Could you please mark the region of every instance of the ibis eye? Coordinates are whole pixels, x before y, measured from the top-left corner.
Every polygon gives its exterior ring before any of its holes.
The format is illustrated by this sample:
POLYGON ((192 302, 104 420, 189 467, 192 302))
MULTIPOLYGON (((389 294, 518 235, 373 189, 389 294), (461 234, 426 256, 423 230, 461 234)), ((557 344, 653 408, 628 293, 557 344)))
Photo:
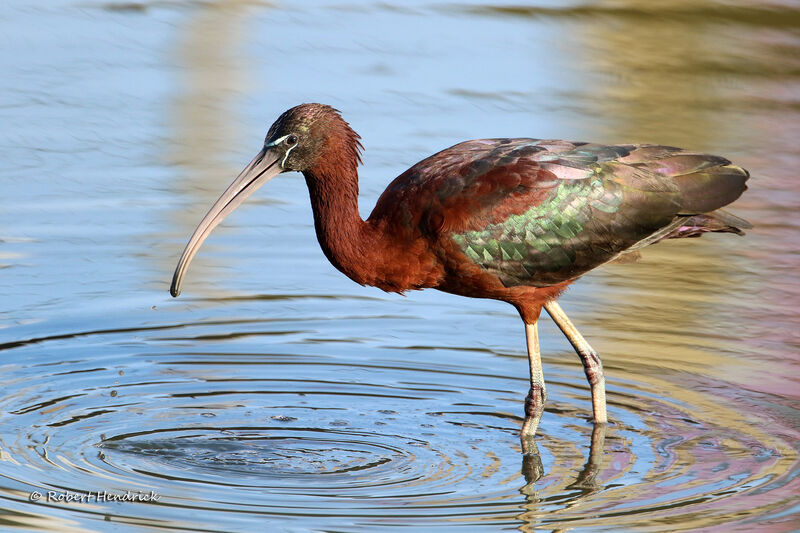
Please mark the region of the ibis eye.
POLYGON ((296 135, 292 134, 287 137, 285 141, 288 146, 293 146, 298 143, 298 138, 296 135))

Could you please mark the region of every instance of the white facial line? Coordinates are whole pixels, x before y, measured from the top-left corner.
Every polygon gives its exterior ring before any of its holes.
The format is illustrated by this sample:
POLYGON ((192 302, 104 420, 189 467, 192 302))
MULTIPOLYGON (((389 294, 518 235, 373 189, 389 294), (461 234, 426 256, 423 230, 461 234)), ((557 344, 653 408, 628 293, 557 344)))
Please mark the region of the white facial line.
MULTIPOLYGON (((279 144, 289 137, 292 134, 288 134, 277 139, 269 143, 265 143, 265 148, 273 147, 279 144)), ((281 168, 285 168, 284 166, 287 159, 290 153, 298 144, 295 144, 288 149, 281 163, 281 168)))
POLYGON ((290 153, 299 143, 292 146, 287 150, 285 155, 281 163, 281 167, 285 169, 284 165, 290 153))

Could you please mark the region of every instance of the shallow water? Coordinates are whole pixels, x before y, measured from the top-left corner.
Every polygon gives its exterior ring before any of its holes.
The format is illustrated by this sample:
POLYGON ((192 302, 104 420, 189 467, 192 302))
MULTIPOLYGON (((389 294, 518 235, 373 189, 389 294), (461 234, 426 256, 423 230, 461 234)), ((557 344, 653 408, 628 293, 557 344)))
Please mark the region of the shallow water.
POLYGON ((793 3, 638 2, 529 4, 388 2, 101 2, 62 0, 39 6, 8 0, 0 12, 0 198, 0 528, 41 531, 252 531, 266 524, 280 530, 370 530, 409 526, 431 529, 791 531, 798 527, 800 417, 800 254, 797 169, 800 165, 800 12, 793 3), (169 298, 168 281, 183 246, 206 209, 259 147, 269 124, 283 110, 302 101, 323 101, 339 108, 365 141, 361 207, 365 216, 388 181, 420 158, 465 138, 512 136, 674 144, 725 155, 752 172, 751 188, 732 210, 757 225, 745 238, 721 235, 651 247, 637 265, 610 265, 583 277, 560 302, 605 360, 611 425, 593 432, 588 391, 578 359, 549 321, 542 321, 542 350, 549 397, 534 456, 522 456, 517 438, 528 381, 522 324, 510 305, 469 300, 432 291, 398 296, 354 285, 327 263, 315 240, 305 186, 297 174, 277 178, 216 230, 192 265, 181 298, 169 298))

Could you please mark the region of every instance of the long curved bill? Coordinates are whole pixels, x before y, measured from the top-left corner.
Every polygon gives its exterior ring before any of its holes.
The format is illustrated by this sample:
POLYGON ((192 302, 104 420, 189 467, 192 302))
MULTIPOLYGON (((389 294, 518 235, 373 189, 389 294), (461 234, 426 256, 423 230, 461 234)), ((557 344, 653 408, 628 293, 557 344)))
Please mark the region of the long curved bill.
POLYGON ((280 161, 281 156, 265 147, 256 156, 242 171, 211 208, 202 220, 193 234, 183 252, 174 273, 170 289, 171 296, 176 297, 180 294, 182 281, 190 263, 204 241, 216 226, 258 188, 283 171, 280 161))

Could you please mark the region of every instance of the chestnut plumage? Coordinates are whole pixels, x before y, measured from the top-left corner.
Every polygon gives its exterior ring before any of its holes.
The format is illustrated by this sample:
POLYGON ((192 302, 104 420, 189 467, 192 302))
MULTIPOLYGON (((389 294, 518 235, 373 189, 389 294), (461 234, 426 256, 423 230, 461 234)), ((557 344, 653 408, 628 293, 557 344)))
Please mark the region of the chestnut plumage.
POLYGON ((283 171, 302 171, 309 190, 317 236, 324 253, 333 265, 357 283, 395 292, 431 288, 466 296, 501 300, 516 306, 525 324, 532 385, 526 403, 523 443, 534 435, 543 411, 545 396, 536 325, 544 307, 580 355, 591 389, 595 423, 607 422, 604 379, 600 359, 555 301, 569 284, 593 268, 664 239, 694 237, 710 232, 742 233, 749 223, 720 209, 738 198, 745 191, 748 172, 724 158, 660 145, 609 145, 525 138, 483 139, 463 142, 424 159, 396 178, 380 197, 366 222, 358 214, 358 166, 360 162, 361 139, 333 108, 320 104, 302 104, 284 112, 269 130, 261 151, 213 206, 191 238, 176 269, 170 292, 177 297, 188 265, 201 244, 215 226, 259 186, 283 171))

